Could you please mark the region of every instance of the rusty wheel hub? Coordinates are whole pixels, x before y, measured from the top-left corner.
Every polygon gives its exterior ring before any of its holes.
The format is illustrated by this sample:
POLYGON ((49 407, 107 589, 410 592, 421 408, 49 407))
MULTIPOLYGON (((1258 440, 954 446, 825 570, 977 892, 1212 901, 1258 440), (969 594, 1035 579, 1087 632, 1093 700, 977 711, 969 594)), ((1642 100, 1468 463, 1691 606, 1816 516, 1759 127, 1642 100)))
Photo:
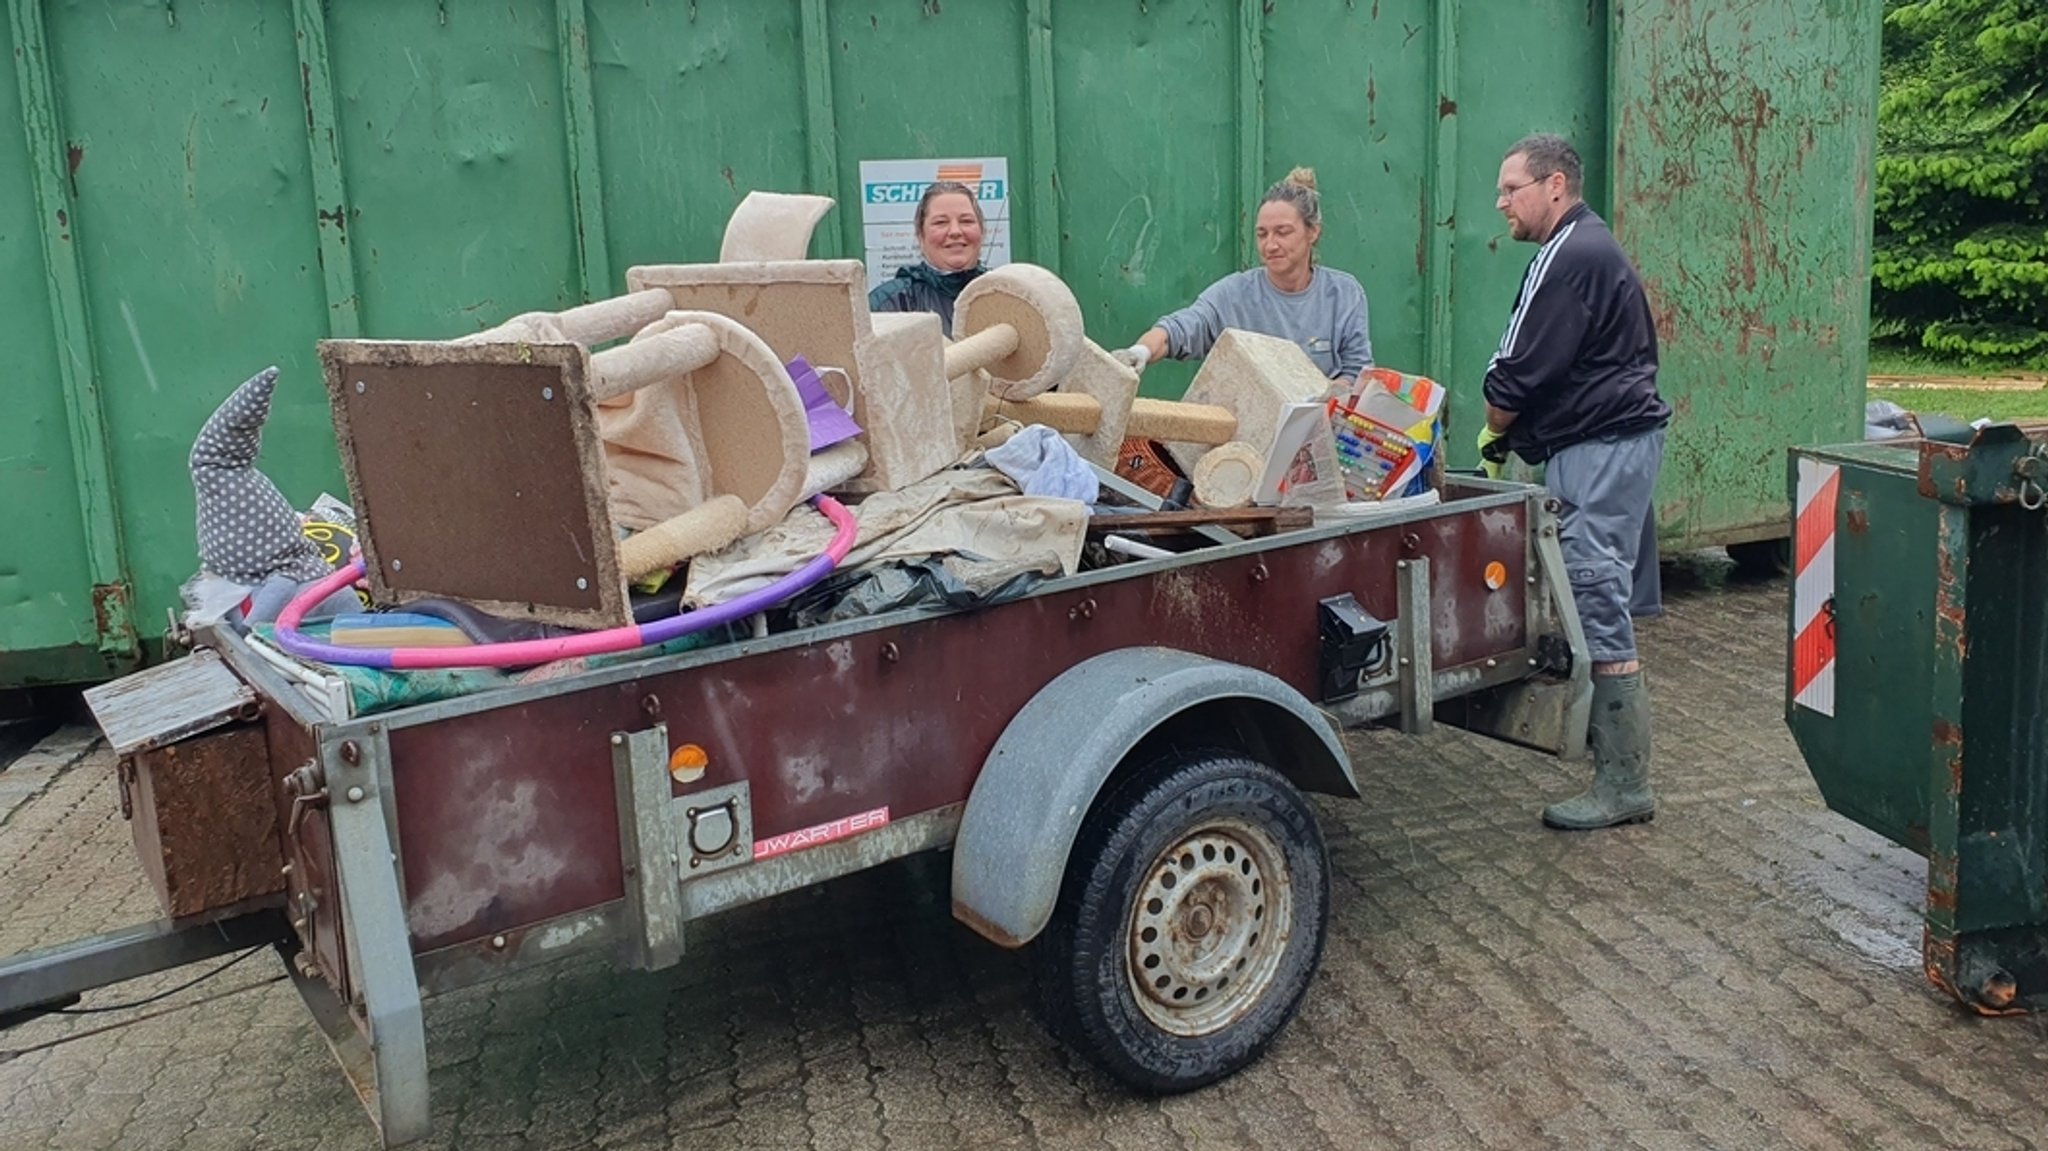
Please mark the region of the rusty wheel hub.
POLYGON ((1289 878, 1281 848, 1266 832, 1232 819, 1200 827, 1156 857, 1136 898, 1129 925, 1128 974, 1138 1007, 1153 1024, 1172 1034, 1191 1037, 1220 1031, 1257 1003, 1273 979, 1289 935, 1291 899, 1289 878))

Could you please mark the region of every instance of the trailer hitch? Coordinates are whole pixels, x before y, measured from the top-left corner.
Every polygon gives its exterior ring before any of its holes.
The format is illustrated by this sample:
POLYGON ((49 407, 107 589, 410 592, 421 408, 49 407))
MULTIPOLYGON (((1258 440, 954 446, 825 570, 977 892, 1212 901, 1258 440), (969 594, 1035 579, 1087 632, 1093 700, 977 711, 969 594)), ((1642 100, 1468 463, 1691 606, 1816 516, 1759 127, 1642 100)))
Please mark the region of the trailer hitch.
POLYGON ((160 920, 21 954, 0 956, 0 1031, 77 1003, 84 992, 250 948, 289 940, 290 933, 276 908, 265 908, 185 921, 160 920))

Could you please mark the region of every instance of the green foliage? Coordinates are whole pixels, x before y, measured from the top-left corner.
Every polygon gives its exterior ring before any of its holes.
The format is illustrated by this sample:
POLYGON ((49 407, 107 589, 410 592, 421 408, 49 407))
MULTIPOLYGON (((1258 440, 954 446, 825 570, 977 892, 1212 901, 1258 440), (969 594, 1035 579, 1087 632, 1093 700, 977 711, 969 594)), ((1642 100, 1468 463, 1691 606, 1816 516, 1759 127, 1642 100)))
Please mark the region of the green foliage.
POLYGON ((1979 365, 1962 365, 1953 358, 1938 356, 1920 347, 1904 347, 1895 342, 1872 347, 1868 361, 1868 372, 1873 381, 1882 377, 1964 379, 1973 377, 2002 380, 2021 379, 2048 384, 2048 374, 2036 372, 2017 372, 2007 367, 1979 365))
POLYGON ((1874 336, 1959 358, 1967 363, 2048 366, 2048 4, 2040 0, 1887 0, 1875 202, 1876 228, 1873 267, 1874 336))

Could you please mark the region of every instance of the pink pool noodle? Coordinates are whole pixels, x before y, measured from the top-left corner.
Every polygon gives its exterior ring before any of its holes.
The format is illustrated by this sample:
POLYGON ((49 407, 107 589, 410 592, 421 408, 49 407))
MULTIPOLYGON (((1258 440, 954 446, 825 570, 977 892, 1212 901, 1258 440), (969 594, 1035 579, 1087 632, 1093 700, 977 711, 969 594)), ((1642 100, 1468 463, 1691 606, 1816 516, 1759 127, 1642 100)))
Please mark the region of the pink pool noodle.
POLYGON ((333 592, 352 584, 365 573, 361 558, 302 591, 281 611, 274 632, 279 646, 293 655, 332 664, 399 670, 532 666, 560 659, 614 653, 657 644, 743 618, 780 603, 828 576, 852 549, 859 527, 851 513, 835 499, 820 494, 811 501, 837 530, 826 550, 801 568, 767 586, 723 604, 649 623, 548 639, 475 645, 457 648, 352 649, 308 639, 297 629, 306 612, 333 592))

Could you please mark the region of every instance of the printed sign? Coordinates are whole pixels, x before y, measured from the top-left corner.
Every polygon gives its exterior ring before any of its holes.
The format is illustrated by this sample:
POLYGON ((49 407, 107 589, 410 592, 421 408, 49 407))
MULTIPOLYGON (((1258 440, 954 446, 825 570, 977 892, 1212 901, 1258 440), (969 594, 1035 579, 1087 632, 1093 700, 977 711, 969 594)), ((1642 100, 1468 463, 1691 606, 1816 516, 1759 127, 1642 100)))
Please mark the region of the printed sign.
POLYGON ((864 160, 860 164, 864 257, 870 289, 893 277, 897 268, 922 259, 914 228, 915 209, 926 188, 935 181, 953 180, 976 189, 985 220, 983 262, 992 268, 1010 262, 1010 200, 1006 157, 972 159, 864 160))
POLYGON ((870 811, 848 816, 823 824, 755 841, 751 859, 759 861, 795 851, 849 838, 887 826, 890 821, 888 807, 882 807, 870 811))

